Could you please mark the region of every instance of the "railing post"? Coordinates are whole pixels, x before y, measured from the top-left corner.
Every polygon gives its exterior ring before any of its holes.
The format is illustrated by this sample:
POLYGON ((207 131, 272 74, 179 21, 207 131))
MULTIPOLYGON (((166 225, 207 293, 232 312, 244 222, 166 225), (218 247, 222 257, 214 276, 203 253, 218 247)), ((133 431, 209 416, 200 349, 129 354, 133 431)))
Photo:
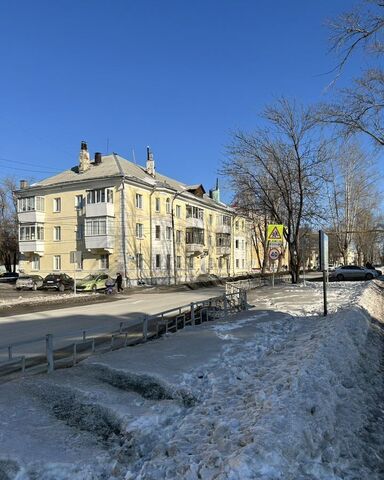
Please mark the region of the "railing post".
POLYGON ((145 315, 143 321, 143 339, 145 343, 147 341, 148 331, 148 315, 145 315))
POLYGON ((84 329, 83 334, 83 341, 85 344, 86 340, 86 332, 84 329))
POLYGON ((224 319, 227 320, 228 316, 228 302, 227 297, 224 293, 223 299, 224 307, 224 319))
POLYGON ((12 358, 12 345, 9 345, 8 348, 8 359, 11 360, 12 358))
POLYGON ((191 325, 194 326, 195 326, 195 310, 193 301, 190 305, 191 311, 191 325))
POLYGON ((122 333, 123 327, 123 322, 120 322, 119 327, 119 333, 122 333))
POLYGON ((46 350, 47 368, 47 372, 51 374, 54 370, 54 365, 53 344, 53 335, 51 334, 47 334, 46 337, 46 350))
POLYGON ((77 362, 77 345, 75 342, 73 345, 73 366, 75 366, 77 362))

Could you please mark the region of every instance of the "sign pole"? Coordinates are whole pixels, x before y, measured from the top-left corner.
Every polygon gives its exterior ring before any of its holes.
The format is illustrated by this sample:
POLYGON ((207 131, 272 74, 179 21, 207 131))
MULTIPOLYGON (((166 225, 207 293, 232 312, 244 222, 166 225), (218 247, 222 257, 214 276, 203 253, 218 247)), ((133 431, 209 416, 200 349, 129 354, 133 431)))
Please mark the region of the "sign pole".
POLYGON ((272 286, 274 289, 275 283, 275 262, 273 259, 272 264, 272 286))
POLYGON ((319 247, 320 269, 323 274, 323 294, 324 312, 324 316, 327 316, 328 312, 327 305, 327 284, 328 262, 328 236, 321 230, 319 230, 319 247))
POLYGON ((324 316, 327 316, 328 311, 327 308, 327 273, 324 269, 323 272, 323 293, 324 311, 324 316))

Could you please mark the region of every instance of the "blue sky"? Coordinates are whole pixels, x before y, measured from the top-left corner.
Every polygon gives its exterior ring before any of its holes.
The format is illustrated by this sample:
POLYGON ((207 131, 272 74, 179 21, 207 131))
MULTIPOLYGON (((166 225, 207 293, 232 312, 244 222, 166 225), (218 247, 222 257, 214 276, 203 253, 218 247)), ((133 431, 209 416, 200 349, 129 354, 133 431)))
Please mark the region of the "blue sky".
MULTIPOLYGON (((350 0, 274 0, 62 0, 0 0, 0 166, 2 175, 13 175, 17 178, 44 178, 76 164, 81 140, 87 140, 91 153, 113 151, 132 161, 134 150, 137 163, 144 164, 147 144, 153 149, 158 171, 187 183, 203 183, 207 190, 213 186, 232 130, 251 129, 258 123, 257 115, 264 106, 283 94, 306 104, 327 99, 325 88, 333 77, 325 74, 336 65, 336 57, 328 52, 328 32, 324 22, 354 5, 350 0)), ((355 57, 347 66, 338 86, 347 83, 358 71, 362 57, 355 57)))

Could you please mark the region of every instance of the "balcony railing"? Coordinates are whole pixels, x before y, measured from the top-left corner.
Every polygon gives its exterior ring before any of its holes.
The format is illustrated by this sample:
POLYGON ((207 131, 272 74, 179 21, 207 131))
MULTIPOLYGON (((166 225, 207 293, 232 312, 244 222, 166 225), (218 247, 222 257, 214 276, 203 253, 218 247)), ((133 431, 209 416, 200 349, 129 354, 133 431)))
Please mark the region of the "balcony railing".
POLYGON ((229 246, 217 246, 216 249, 217 255, 222 256, 226 256, 230 255, 231 251, 231 247, 229 246))
POLYGON ((110 234, 106 234, 104 235, 87 235, 83 238, 85 238, 85 245, 86 249, 95 250, 105 250, 111 253, 115 246, 115 236, 110 234))
POLYGON ((85 209, 85 213, 86 217, 101 217, 105 216, 112 217, 114 216, 114 204, 109 202, 103 202, 99 203, 96 203, 86 204, 85 209))
POLYGON ((203 244, 195 243, 187 243, 186 245, 186 249, 187 253, 198 254, 203 252, 205 247, 204 246, 203 244))
POLYGON ((230 234, 231 232, 231 226, 226 224, 216 225, 216 231, 217 233, 230 234))
POLYGON ((18 212, 18 219, 21 224, 24 223, 44 223, 45 217, 45 212, 32 210, 28 211, 18 212))
POLYGON ((43 255, 44 253, 44 241, 42 240, 22 240, 24 241, 19 241, 19 247, 20 253, 24 254, 25 253, 34 253, 39 255, 43 255))

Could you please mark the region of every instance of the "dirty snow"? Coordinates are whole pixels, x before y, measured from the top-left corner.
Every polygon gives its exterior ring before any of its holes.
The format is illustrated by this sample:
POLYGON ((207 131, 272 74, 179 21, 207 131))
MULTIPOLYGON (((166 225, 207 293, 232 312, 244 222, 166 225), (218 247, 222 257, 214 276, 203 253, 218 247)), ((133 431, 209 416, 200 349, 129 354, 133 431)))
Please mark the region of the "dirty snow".
POLYGON ((383 329, 383 287, 381 282, 351 283, 331 284, 329 290, 330 316, 322 317, 321 284, 256 290, 248 295, 253 309, 234 318, 187 329, 141 346, 92 357, 78 367, 48 376, 31 378, 6 384, 0 389, 0 478, 24 480, 37 478, 47 480, 82 479, 162 480, 166 479, 285 480, 382 479, 384 475, 384 440, 383 329))

